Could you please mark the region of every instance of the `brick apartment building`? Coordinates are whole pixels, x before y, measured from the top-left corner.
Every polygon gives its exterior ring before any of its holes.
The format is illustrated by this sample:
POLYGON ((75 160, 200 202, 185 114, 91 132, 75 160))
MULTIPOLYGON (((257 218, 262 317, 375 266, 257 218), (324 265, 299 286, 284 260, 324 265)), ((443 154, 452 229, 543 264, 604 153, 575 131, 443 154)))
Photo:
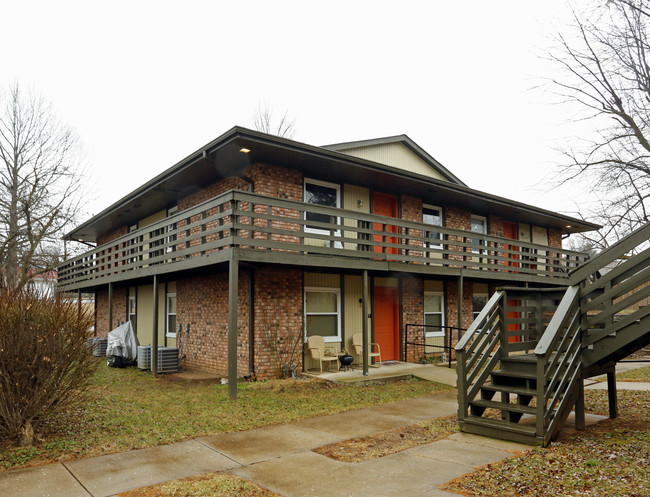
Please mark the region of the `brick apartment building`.
MULTIPOLYGON (((60 291, 95 292, 96 333, 104 335, 119 322, 131 319, 141 344, 175 345, 184 340, 184 366, 241 376, 253 372, 261 379, 277 375, 269 343, 269 332, 286 347, 294 336, 322 335, 330 346, 351 351, 351 337, 365 329, 370 341, 380 343, 382 360, 419 360, 427 354, 439 354, 443 349, 412 345, 455 343, 498 286, 566 286, 567 271, 585 260, 585 255, 561 248, 564 235, 599 228, 595 224, 471 189, 405 135, 319 147, 235 127, 74 229, 66 238, 97 244, 95 248, 66 262, 58 269, 60 291)), ((311 360, 301 349, 298 354, 298 368, 312 368, 311 360)))

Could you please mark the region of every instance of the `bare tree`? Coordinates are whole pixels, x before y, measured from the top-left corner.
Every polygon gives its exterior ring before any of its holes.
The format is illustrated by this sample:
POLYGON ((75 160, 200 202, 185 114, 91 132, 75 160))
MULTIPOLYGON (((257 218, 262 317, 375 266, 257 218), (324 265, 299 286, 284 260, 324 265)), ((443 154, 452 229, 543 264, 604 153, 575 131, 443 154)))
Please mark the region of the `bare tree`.
POLYGON ((16 84, 0 93, 0 268, 2 272, 0 288, 21 288, 31 277, 53 270, 59 261, 59 243, 64 230, 79 212, 82 179, 79 141, 73 131, 56 117, 50 105, 32 92, 25 92, 16 84))
POLYGON ((589 241, 602 248, 650 220, 650 49, 648 37, 649 9, 645 0, 601 0, 600 4, 587 13, 574 13, 574 30, 558 36, 559 51, 549 56, 564 69, 562 77, 552 80, 561 95, 569 100, 579 103, 586 112, 585 120, 593 122, 596 127, 596 139, 583 138, 576 147, 566 151, 568 162, 561 168, 560 183, 575 182, 591 189, 599 200, 597 206, 589 215, 594 221, 604 225, 603 231, 589 241))
POLYGON ((272 110, 267 103, 263 105, 259 104, 257 109, 254 113, 253 118, 253 126, 255 130, 269 134, 291 139, 295 134, 296 130, 295 125, 295 119, 290 118, 287 111, 278 119, 276 119, 272 110))

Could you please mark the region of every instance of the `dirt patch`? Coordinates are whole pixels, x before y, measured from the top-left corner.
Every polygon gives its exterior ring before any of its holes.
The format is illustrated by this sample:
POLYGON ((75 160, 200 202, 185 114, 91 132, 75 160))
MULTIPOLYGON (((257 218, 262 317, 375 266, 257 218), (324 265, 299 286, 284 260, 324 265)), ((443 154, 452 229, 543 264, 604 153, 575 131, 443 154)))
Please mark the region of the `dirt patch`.
POLYGON ((445 438, 458 431, 458 420, 456 415, 434 419, 416 424, 398 428, 377 434, 359 437, 331 444, 314 449, 318 453, 342 462, 357 462, 377 458, 396 453, 445 438))

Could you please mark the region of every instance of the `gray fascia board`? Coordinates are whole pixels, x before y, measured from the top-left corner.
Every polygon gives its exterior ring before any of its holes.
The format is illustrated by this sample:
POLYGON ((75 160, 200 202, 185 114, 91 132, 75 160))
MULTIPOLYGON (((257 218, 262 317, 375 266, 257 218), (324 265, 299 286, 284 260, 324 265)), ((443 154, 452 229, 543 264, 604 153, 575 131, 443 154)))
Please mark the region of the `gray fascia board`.
MULTIPOLYGON (((202 158, 205 154, 209 154, 239 138, 248 139, 303 154, 332 159, 343 164, 364 168, 368 170, 382 172, 395 175, 439 188, 457 192, 484 201, 497 203, 531 213, 562 220, 564 224, 581 225, 587 228, 580 231, 596 230, 602 226, 540 208, 469 188, 465 185, 437 179, 415 173, 365 159, 356 157, 324 147, 315 146, 251 130, 243 127, 235 126, 217 138, 186 157, 127 195, 74 229, 64 236, 64 239, 76 239, 74 235, 80 231, 115 212, 121 205, 138 198, 150 191, 165 180, 179 173, 202 158)), ((378 140, 391 140, 385 143, 392 142, 393 138, 408 139, 405 135, 378 140)))

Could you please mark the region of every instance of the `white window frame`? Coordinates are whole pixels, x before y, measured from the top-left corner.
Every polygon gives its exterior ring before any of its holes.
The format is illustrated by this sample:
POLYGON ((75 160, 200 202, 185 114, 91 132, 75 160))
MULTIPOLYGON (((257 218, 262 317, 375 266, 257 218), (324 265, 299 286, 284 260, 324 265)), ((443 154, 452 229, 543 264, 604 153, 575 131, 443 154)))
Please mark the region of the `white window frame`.
MULTIPOLYGON (((470 230, 474 233, 478 234, 487 235, 488 230, 487 219, 485 216, 473 215, 472 213, 470 223, 470 230), (479 220, 483 221, 484 232, 478 232, 473 230, 473 220, 479 220)), ((485 253, 484 249, 480 249, 472 247, 472 252, 476 254, 485 253)), ((482 244, 480 240, 477 241, 482 244)))
MULTIPOLYGON (((170 297, 176 298, 177 296, 176 292, 166 293, 165 308, 166 309, 165 316, 165 323, 166 337, 171 338, 176 338, 177 335, 176 330, 176 326, 173 332, 169 331, 169 317, 171 314, 169 311, 169 301, 170 297)), ((173 313, 174 316, 177 316, 177 313, 173 313)))
MULTIPOLYGON (((443 211, 441 207, 428 204, 423 204, 423 209, 438 210, 440 214, 440 224, 436 225, 424 222, 424 211, 423 214, 423 223, 432 226, 436 226, 443 227, 443 211)), ((440 243, 434 243, 430 241, 426 242, 428 248, 443 249, 442 238, 442 233, 438 231, 440 243)), ((433 240, 428 237, 428 233, 435 230, 427 230, 425 237, 428 240, 433 240)))
MULTIPOLYGON (((306 198, 307 194, 307 183, 334 189, 336 190, 336 208, 340 208, 341 196, 340 185, 323 181, 308 178, 304 178, 303 183, 303 202, 308 203, 306 198)), ((323 234, 327 235, 331 232, 325 229, 309 227, 305 223, 304 230, 307 233, 323 234)), ((337 216, 335 223, 340 225, 340 218, 337 216)), ((304 220, 307 221, 307 213, 305 210, 304 216, 304 220)), ((335 235, 340 237, 340 231, 336 231, 335 235)), ((319 204, 311 204, 314 205, 321 205, 319 204)))
POLYGON ((445 337, 445 329, 444 327, 446 324, 445 307, 444 292, 436 291, 424 291, 425 298, 427 296, 439 296, 441 299, 441 312, 427 312, 423 307, 424 321, 426 324, 426 317, 428 314, 435 315, 441 315, 441 331, 430 332, 425 328, 425 338, 434 337, 445 337))
POLYGON ((306 296, 308 292, 317 293, 336 293, 336 299, 337 309, 336 313, 337 319, 337 336, 325 336, 323 337, 326 343, 340 343, 342 340, 341 336, 342 332, 341 325, 341 292, 340 288, 330 287, 314 287, 310 286, 308 287, 304 287, 303 298, 305 303, 304 308, 304 342, 307 343, 308 335, 308 331, 307 327, 308 323, 308 316, 315 315, 313 316, 324 315, 329 316, 335 313, 308 313, 306 304, 307 300, 306 296))

